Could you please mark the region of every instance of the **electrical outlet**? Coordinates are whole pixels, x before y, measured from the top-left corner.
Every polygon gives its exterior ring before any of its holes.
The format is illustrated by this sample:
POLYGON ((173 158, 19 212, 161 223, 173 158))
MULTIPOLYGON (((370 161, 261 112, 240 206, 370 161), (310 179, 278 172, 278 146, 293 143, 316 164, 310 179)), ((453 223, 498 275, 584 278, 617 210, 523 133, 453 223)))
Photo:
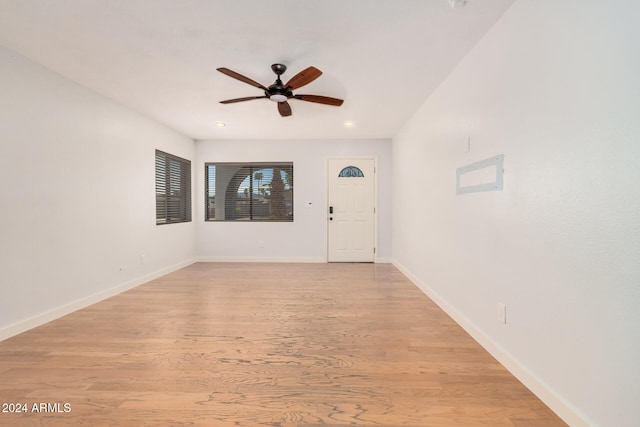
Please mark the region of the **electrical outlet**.
POLYGON ((144 255, 140 255, 140 263, 141 265, 145 265, 146 263, 146 256, 144 255))
POLYGON ((259 240, 258 243, 258 247, 260 248, 264 248, 264 242, 263 240, 259 240))
POLYGON ((507 319, 506 314, 507 316, 506 309, 506 305, 505 305, 502 303, 498 303, 498 319, 501 323, 505 324, 507 323, 507 319))

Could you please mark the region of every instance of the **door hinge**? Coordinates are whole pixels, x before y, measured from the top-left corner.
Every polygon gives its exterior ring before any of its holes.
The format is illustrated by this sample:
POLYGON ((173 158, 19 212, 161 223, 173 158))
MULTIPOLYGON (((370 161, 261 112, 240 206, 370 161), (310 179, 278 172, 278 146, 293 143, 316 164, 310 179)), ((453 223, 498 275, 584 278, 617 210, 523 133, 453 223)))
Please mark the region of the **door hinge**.
POLYGON ((373 250, 374 254, 376 253, 376 249, 374 246, 373 250))

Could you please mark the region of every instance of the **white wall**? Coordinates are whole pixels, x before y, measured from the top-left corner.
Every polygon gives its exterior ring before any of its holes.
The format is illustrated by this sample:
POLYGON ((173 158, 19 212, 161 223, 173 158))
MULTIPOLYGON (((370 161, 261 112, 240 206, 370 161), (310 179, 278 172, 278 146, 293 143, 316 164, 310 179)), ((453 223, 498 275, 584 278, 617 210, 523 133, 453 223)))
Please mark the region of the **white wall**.
POLYGON ((630 427, 640 425, 640 190, 640 54, 640 28, 637 24, 640 6, 632 1, 586 1, 518 0, 393 139, 393 260, 572 425, 630 427), (503 153, 505 190, 455 196, 455 168, 503 153), (507 325, 498 323, 497 302, 507 304, 507 325), (415 185, 425 189, 421 198, 415 198, 415 185), (471 152, 464 152, 466 138, 471 137, 471 152))
POLYGON ((179 266, 195 258, 195 223, 155 226, 155 194, 154 153, 156 148, 190 159, 194 157, 195 145, 192 141, 58 75, 4 48, 0 48, 0 294, 0 340, 179 266))
POLYGON ((204 222, 204 197, 198 197, 195 217, 197 222, 198 252, 202 260, 273 261, 299 261, 318 262, 326 260, 326 160, 331 157, 376 157, 378 164, 378 260, 389 260, 391 256, 391 140, 266 140, 262 141, 248 140, 235 140, 219 141, 197 141, 197 189, 195 194, 204 195, 204 163, 210 162, 294 161, 294 223, 270 223, 204 222), (264 247, 258 248, 258 241, 264 241, 264 247), (306 205, 308 201, 312 202, 311 208, 306 205))

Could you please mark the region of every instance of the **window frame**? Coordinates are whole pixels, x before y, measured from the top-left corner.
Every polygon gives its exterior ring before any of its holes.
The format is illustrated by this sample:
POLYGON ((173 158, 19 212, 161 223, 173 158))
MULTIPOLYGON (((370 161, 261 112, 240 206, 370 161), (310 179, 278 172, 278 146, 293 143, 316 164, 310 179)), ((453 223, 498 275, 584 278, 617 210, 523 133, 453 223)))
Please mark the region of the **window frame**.
POLYGON ((192 222, 192 210, 191 161, 157 149, 156 148, 155 155, 156 210, 156 225, 162 225, 188 222, 192 222), (178 194, 167 194, 173 188, 178 188, 178 194), (162 163, 159 159, 164 159, 164 173, 160 174, 162 163), (179 166, 175 170, 175 165, 179 166), (174 179, 178 180, 177 184, 174 179))
MULTIPOLYGON (((272 162, 206 162, 204 173, 205 187, 204 222, 235 222, 239 223, 262 222, 274 222, 283 223, 294 222, 294 163, 291 161, 276 161, 272 162), (285 207, 291 206, 286 218, 266 218, 262 216, 253 219, 253 210, 254 196, 256 192, 248 192, 249 196, 248 202, 250 207, 250 213, 248 218, 246 214, 227 219, 227 212, 224 219, 216 219, 215 214, 211 216, 211 198, 209 190, 210 182, 210 166, 216 166, 216 173, 218 165, 230 166, 238 169, 229 181, 241 185, 248 177, 253 177, 255 173, 263 169, 280 169, 288 174, 289 178, 285 183, 284 191, 288 191, 290 194, 288 198, 284 196, 285 207), (249 173, 242 179, 235 177, 240 172, 245 172, 249 168, 249 173)), ((225 188, 224 202, 225 210, 229 209, 227 200, 228 184, 225 188)), ((233 198, 234 203, 239 199, 233 198)), ((271 197, 271 193, 267 196, 271 197)))

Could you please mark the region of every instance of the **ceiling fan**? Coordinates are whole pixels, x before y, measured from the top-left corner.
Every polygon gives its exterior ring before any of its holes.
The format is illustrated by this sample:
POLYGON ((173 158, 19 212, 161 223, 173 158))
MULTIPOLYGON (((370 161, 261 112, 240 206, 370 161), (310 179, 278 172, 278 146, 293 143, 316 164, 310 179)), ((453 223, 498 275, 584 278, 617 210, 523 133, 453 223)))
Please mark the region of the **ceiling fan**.
POLYGON ((320 70, 312 66, 305 69, 294 76, 284 84, 281 80, 280 76, 285 73, 287 67, 282 64, 274 64, 270 67, 277 76, 276 80, 271 86, 267 87, 249 78, 227 68, 222 67, 216 69, 221 73, 258 88, 264 90, 264 95, 231 99, 222 101, 219 103, 227 104, 252 100, 257 99, 269 99, 277 103, 279 114, 284 117, 291 116, 292 112, 291 107, 288 102, 289 99, 294 99, 328 105, 339 106, 343 104, 344 100, 325 96, 296 94, 294 95, 292 91, 310 83, 322 75, 320 70))

